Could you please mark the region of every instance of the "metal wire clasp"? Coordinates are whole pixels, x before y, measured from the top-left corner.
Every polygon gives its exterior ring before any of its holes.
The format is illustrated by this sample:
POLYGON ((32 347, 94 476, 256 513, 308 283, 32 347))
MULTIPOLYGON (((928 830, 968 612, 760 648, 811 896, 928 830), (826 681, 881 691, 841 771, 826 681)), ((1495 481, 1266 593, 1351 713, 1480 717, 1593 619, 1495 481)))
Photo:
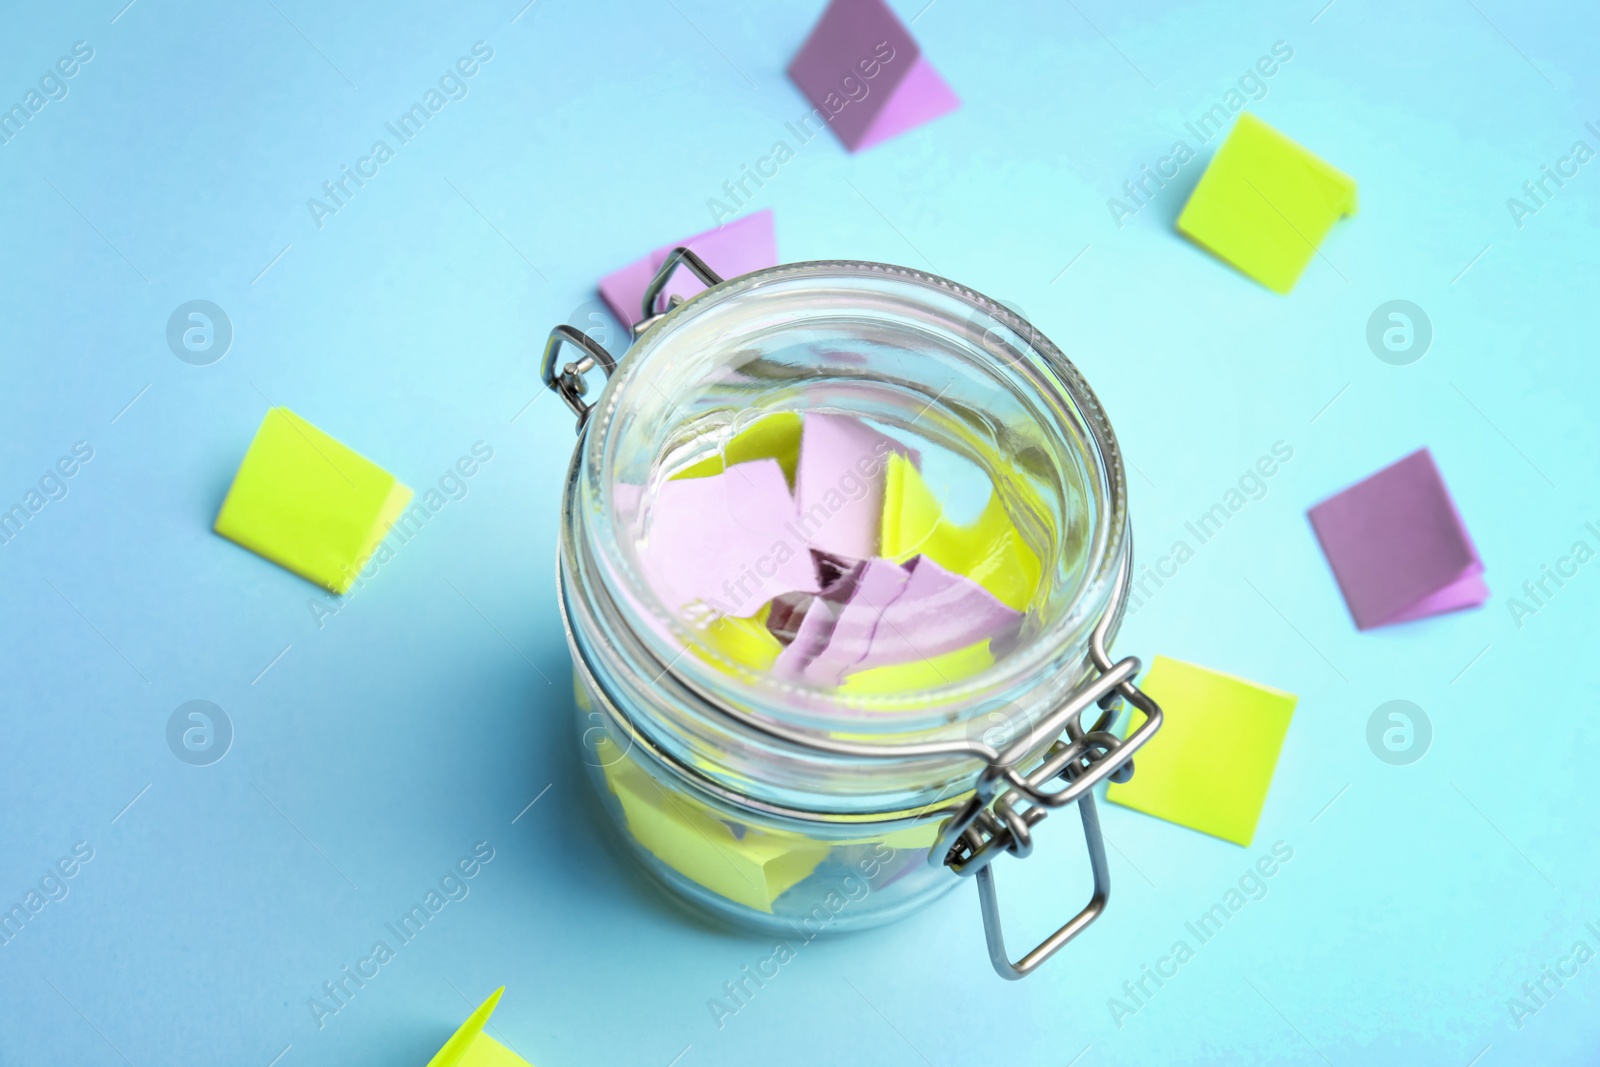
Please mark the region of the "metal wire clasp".
POLYGON ((685 267, 708 288, 721 283, 723 279, 714 271, 693 251, 685 246, 678 246, 671 251, 644 291, 642 302, 642 318, 633 327, 633 335, 636 339, 663 317, 667 311, 683 302, 683 298, 676 295, 670 296, 667 309, 659 307, 660 297, 668 282, 681 265, 685 267))
POLYGON ((591 337, 570 325, 562 324, 553 328, 547 340, 541 363, 541 377, 545 386, 558 393, 577 417, 577 430, 581 431, 593 406, 582 399, 588 389, 584 375, 599 365, 608 379, 615 371, 616 361, 606 349, 591 337), (555 361, 563 344, 576 344, 588 354, 575 361, 566 363, 557 373, 555 361))
POLYGON ((1110 894, 1109 872, 1092 789, 1103 780, 1125 781, 1133 774, 1132 755, 1160 728, 1163 716, 1160 706, 1133 683, 1141 664, 1132 656, 1112 664, 1104 644, 1117 611, 1108 610, 1091 636, 1090 657, 1098 676, 1082 684, 1065 702, 1026 735, 1000 751, 980 775, 974 793, 965 806, 944 825, 929 861, 949 867, 956 875, 977 877, 990 961, 999 975, 1012 981, 1026 976, 1091 924, 1104 910, 1110 894), (1032 829, 1054 809, 1078 802, 1095 887, 1088 903, 1056 932, 1013 963, 1005 945, 991 862, 1004 852, 1024 859, 1033 852, 1032 829), (1123 701, 1142 712, 1144 720, 1125 740, 1109 730, 1123 701), (1049 747, 1041 764, 1025 776, 1015 765, 1042 740, 1066 733, 1049 747), (1101 709, 1091 728, 1085 730, 1081 718, 1092 705, 1101 709))
MULTIPOLYGON (((577 430, 580 434, 594 405, 582 400, 587 391, 586 374, 599 365, 608 380, 616 369, 617 361, 602 345, 573 326, 563 324, 554 327, 548 337, 541 361, 541 377, 545 386, 558 393, 577 417, 577 430), (575 344, 587 353, 576 361, 566 363, 558 372, 555 365, 563 344, 575 344)), ((642 318, 631 328, 635 339, 667 313, 658 306, 661 294, 679 266, 685 267, 709 288, 723 281, 698 255, 688 248, 680 246, 672 250, 645 289, 642 302, 642 318)), ((680 296, 672 296, 668 304, 675 306, 683 301, 680 296)))

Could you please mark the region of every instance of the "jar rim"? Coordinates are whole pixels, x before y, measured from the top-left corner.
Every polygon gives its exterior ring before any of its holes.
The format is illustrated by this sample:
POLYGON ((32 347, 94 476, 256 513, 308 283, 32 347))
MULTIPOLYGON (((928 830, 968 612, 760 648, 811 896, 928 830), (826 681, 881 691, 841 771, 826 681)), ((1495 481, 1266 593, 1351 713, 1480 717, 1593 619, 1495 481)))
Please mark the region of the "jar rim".
MULTIPOLYGON (((767 673, 742 668, 732 672, 694 656, 665 660, 645 640, 638 643, 658 661, 653 667, 710 700, 768 714, 779 705, 788 724, 825 730, 861 725, 861 711, 897 713, 873 718, 873 732, 897 734, 928 730, 992 708, 996 698, 1035 686, 1064 647, 1078 647, 1103 616, 1129 544, 1126 478, 1118 442, 1099 400, 1078 369, 1053 342, 1024 318, 994 299, 942 277, 916 269, 867 261, 825 260, 780 265, 722 281, 673 307, 643 332, 621 360, 587 419, 567 490, 590 494, 602 515, 615 516, 613 428, 652 355, 668 345, 678 327, 711 308, 780 283, 850 281, 877 278, 958 303, 987 316, 1016 335, 1046 373, 1031 374, 1031 386, 1042 395, 1053 389, 1080 418, 1095 462, 1090 474, 1097 478, 1103 506, 1096 509, 1084 574, 1069 609, 984 669, 951 682, 902 695, 833 693, 829 701, 796 700, 796 687, 767 673)), ((684 649, 700 643, 694 629, 660 602, 621 549, 614 522, 588 523, 598 561, 634 593, 629 606, 648 611, 655 629, 669 633, 684 649)))

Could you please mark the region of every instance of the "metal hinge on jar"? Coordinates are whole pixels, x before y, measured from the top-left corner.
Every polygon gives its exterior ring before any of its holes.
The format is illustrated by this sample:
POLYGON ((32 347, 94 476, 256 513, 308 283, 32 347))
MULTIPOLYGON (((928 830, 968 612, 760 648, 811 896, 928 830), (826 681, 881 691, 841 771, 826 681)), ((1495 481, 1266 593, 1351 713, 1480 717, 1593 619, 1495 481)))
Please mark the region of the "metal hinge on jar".
MULTIPOLYGON (((616 370, 616 360, 602 345, 575 327, 563 324, 557 326, 551 331, 541 359, 541 377, 544 385, 557 393, 577 417, 577 429, 581 432, 593 407, 583 399, 587 391, 586 375, 598 365, 608 380, 616 370), (556 362, 562 347, 567 344, 577 345, 586 354, 556 370, 556 362)), ((671 252, 646 288, 642 303, 642 318, 631 329, 635 340, 683 299, 677 296, 671 296, 667 310, 659 308, 660 297, 667 283, 680 265, 686 268, 709 288, 723 281, 696 253, 685 247, 678 247, 671 252)))

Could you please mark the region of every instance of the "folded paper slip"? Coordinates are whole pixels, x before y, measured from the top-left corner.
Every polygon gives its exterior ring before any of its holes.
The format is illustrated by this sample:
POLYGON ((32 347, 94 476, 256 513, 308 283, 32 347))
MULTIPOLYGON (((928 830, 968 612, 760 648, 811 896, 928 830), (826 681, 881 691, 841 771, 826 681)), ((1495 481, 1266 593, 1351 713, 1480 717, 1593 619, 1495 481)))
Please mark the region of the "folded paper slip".
POLYGON ((528 1062, 486 1033, 484 1029, 504 991, 503 985, 491 994, 462 1025, 439 1052, 429 1062, 427 1067, 529 1067, 528 1062))
MULTIPOLYGON (((773 670, 781 676, 802 677, 811 685, 837 687, 851 674, 876 668, 921 662, 935 665, 935 686, 953 681, 937 670, 941 657, 1012 632, 1023 616, 1002 604, 978 584, 946 570, 927 557, 917 557, 903 565, 879 557, 860 564, 840 584, 843 590, 826 589, 810 603, 794 641, 778 656, 773 670)), ((951 667, 971 667, 965 659, 947 661, 951 667)))
POLYGON ((792 487, 795 481, 803 423, 802 416, 796 412, 776 412, 758 418, 733 435, 719 452, 685 468, 674 475, 672 479, 699 478, 721 473, 729 467, 759 459, 773 459, 779 463, 788 484, 792 487))
POLYGON ((1481 605, 1490 595, 1482 577, 1484 567, 1429 450, 1424 447, 1310 509, 1307 513, 1359 630, 1481 605))
POLYGON ((706 652, 711 651, 724 659, 751 669, 764 672, 771 669, 783 647, 766 624, 771 610, 768 603, 752 617, 723 616, 708 622, 702 632, 704 646, 690 646, 694 652, 715 665, 722 666, 719 660, 706 652))
POLYGON ((826 122, 849 151, 862 151, 956 109, 961 102, 923 54, 909 32, 883 0, 834 0, 826 9, 787 70, 790 77, 814 106, 813 118, 801 121, 809 131, 813 121, 826 122))
MULTIPOLYGON (((765 209, 694 236, 656 249, 644 257, 602 278, 598 287, 603 300, 619 321, 631 327, 643 319, 642 306, 645 290, 673 249, 681 245, 690 248, 721 278, 726 279, 777 265, 777 256, 773 212, 765 209)), ((680 267, 663 291, 662 307, 671 295, 688 298, 706 289, 687 267, 680 267)))
POLYGON ((608 787, 620 802, 630 834, 647 851, 680 874, 712 892, 746 906, 770 914, 776 898, 811 874, 828 853, 829 845, 797 834, 776 834, 728 823, 703 803, 687 795, 664 787, 623 753, 610 739, 602 736, 597 749, 608 787))
POLYGON ((650 507, 640 558, 648 583, 674 612, 696 603, 722 614, 749 617, 772 598, 787 592, 817 592, 818 582, 809 548, 861 559, 875 554, 880 529, 886 459, 896 454, 915 464, 918 453, 853 417, 811 412, 801 416, 788 412, 763 417, 732 438, 718 455, 710 456, 662 482, 650 507))
POLYGON ((1245 846, 1251 845, 1298 698, 1293 695, 1194 665, 1157 655, 1140 687, 1164 709, 1163 726, 1134 758, 1135 773, 1127 783, 1108 785, 1107 800, 1245 846))
POLYGON ((1026 611, 1038 588, 1042 571, 1038 556, 1031 550, 1011 520, 997 491, 992 493, 980 517, 971 524, 957 525, 944 519, 941 506, 915 466, 900 455, 890 455, 887 466, 882 521, 882 555, 901 563, 920 554, 947 570, 977 582, 1003 604, 1016 611, 1026 611))
POLYGON ((285 408, 269 409, 237 472, 214 524, 215 532, 338 594, 346 592, 367 560, 411 499, 412 491, 387 472, 285 408))
POLYGON ((1277 293, 1289 293, 1336 221, 1357 211, 1357 188, 1354 180, 1246 111, 1242 113, 1201 177, 1176 223, 1179 232, 1277 293))
POLYGON ((812 558, 796 529, 797 511, 778 459, 758 459, 703 477, 669 479, 661 483, 646 519, 646 535, 638 553, 647 581, 665 605, 676 613, 696 604, 728 616, 751 617, 773 597, 783 592, 817 590, 817 580, 812 558))
POLYGON ((921 460, 918 451, 876 430, 859 418, 810 411, 804 416, 795 485, 798 526, 814 549, 862 560, 878 554, 887 465, 892 457, 899 456, 914 467, 921 460))

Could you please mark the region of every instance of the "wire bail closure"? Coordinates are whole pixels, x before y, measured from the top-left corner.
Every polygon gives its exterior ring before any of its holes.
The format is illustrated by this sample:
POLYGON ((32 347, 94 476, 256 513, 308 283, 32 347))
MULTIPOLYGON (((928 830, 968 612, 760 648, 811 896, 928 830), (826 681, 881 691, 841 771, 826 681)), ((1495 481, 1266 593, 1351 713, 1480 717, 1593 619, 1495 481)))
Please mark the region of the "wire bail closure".
POLYGON ((1132 682, 1142 666, 1135 656, 1113 663, 1104 647, 1111 625, 1118 618, 1131 574, 1126 559, 1119 572, 1113 598, 1091 636, 1090 659, 1098 676, 1081 684, 1066 701, 1028 734, 1001 751, 981 774, 970 799, 944 826, 930 856, 930 863, 942 863, 961 877, 976 876, 989 956, 998 975, 1011 981, 1024 978, 1102 915, 1110 895, 1109 869, 1092 789, 1102 781, 1127 781, 1133 774, 1132 756, 1160 728, 1164 715, 1159 705, 1132 682), (1002 852, 1026 859, 1033 851, 1032 829, 1054 809, 1078 803, 1095 887, 1087 904, 1053 934, 1013 963, 1005 946, 992 863, 1002 852), (1016 762, 1043 739, 1064 732, 1066 736, 1053 742, 1038 767, 1026 776, 1016 770, 1016 762), (1144 714, 1144 721, 1124 739, 1110 729, 1123 701, 1144 714), (1085 730, 1082 717, 1093 705, 1101 709, 1092 726, 1085 730), (1050 788, 1059 779, 1067 785, 1050 788))
POLYGON ((672 250, 645 289, 642 301, 642 319, 632 327, 632 335, 635 340, 664 316, 672 308, 683 302, 683 298, 675 295, 669 298, 668 307, 664 309, 659 307, 661 293, 680 265, 685 267, 707 288, 720 284, 724 280, 714 271, 693 251, 684 245, 672 250))
MULTIPOLYGON (((541 359, 541 378, 544 385, 557 393, 577 417, 577 431, 581 433, 593 406, 582 399, 587 391, 586 374, 599 366, 608 380, 616 369, 616 360, 599 342, 571 325, 562 324, 552 328, 541 359), (575 361, 566 363, 558 373, 555 363, 564 344, 576 345, 587 353, 575 361)), ((671 296, 668 309, 658 308, 660 295, 679 266, 685 266, 708 288, 724 281, 699 256, 687 247, 681 246, 673 249, 647 286, 642 301, 642 318, 631 327, 634 340, 683 300, 680 296, 671 296)))
MULTIPOLYGON (((1089 654, 1092 673, 1025 735, 998 749, 980 740, 950 740, 901 745, 875 744, 804 733, 765 719, 712 704, 719 713, 772 738, 826 754, 871 760, 959 755, 985 762, 969 797, 943 824, 927 862, 977 880, 989 956, 996 973, 1011 981, 1028 976, 1104 913, 1110 894, 1109 868, 1092 790, 1103 781, 1126 782, 1133 774, 1132 756, 1162 727, 1163 709, 1133 683, 1142 666, 1135 656, 1112 662, 1106 647, 1111 630, 1119 622, 1131 579, 1131 545, 1121 564, 1104 612, 1091 635, 1089 654), (1003 853, 1025 860, 1034 850, 1033 829, 1053 811, 1077 803, 1094 881, 1090 901, 1046 939, 1013 963, 1005 944, 992 863, 1003 853), (1144 715, 1144 720, 1124 739, 1111 730, 1124 702, 1144 715), (1050 737, 1055 737, 1037 767, 1024 775, 1016 766, 1050 737), (1083 717, 1093 707, 1100 712, 1086 729, 1083 717)), ((618 363, 603 346, 571 325, 560 324, 551 331, 543 354, 541 375, 545 385, 558 393, 577 416, 576 432, 581 436, 594 405, 585 402, 586 374, 598 365, 609 380, 618 363), (587 354, 555 371, 556 359, 563 344, 577 344, 587 354)), ((673 249, 644 290, 640 320, 631 327, 635 341, 684 300, 675 294, 662 309, 661 296, 675 272, 684 266, 709 289, 724 281, 694 251, 682 245, 673 249)), ((620 707, 610 707, 634 735, 639 731, 620 707)), ((784 811, 792 819, 816 818, 814 812, 784 811)), ((687 768, 679 768, 689 779, 702 777, 687 768)))
POLYGON ((561 324, 552 329, 541 359, 541 377, 544 385, 557 393, 577 417, 577 432, 582 432, 593 406, 582 399, 588 389, 584 375, 599 365, 608 379, 615 371, 616 361, 604 347, 591 337, 571 325, 561 324), (556 369, 556 361, 563 344, 575 344, 587 353, 578 360, 566 363, 558 373, 556 369))

